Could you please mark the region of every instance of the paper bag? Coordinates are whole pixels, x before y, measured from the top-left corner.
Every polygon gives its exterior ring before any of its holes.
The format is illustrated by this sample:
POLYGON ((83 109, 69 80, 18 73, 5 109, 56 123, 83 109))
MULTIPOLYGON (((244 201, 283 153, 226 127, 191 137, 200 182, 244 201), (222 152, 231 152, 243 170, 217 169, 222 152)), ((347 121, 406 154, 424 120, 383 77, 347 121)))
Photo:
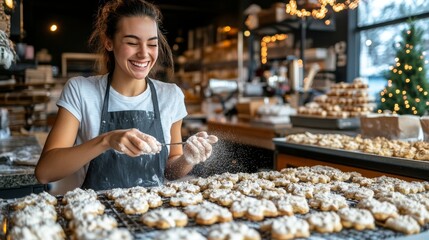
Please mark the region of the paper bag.
POLYGON ((361 133, 362 137, 367 138, 384 137, 388 139, 393 140, 417 141, 422 139, 422 128, 420 124, 420 119, 418 116, 410 115, 381 115, 377 114, 375 115, 370 115, 364 116, 360 118, 361 126, 361 133))

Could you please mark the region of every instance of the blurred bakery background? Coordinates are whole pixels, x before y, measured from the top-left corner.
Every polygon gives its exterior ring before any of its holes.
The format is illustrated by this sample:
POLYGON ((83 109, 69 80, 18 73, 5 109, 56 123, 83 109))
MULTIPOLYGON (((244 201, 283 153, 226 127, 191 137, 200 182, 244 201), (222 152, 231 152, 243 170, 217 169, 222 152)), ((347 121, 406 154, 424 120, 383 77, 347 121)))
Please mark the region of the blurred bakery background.
MULTIPOLYGON (((175 73, 173 78, 168 78, 167 70, 157 76, 161 80, 176 83, 183 90, 189 115, 185 118, 182 131, 184 139, 198 131, 205 130, 219 136, 220 140, 212 160, 194 169, 193 176, 205 176, 226 172, 254 172, 285 167, 317 164, 342 166, 374 176, 385 174, 428 180, 428 168, 425 161, 414 165, 391 153, 368 158, 332 149, 328 151, 304 144, 286 142, 286 137, 295 134, 312 139, 316 146, 322 136, 314 134, 338 134, 337 139, 360 136, 364 138, 383 137, 390 140, 413 141, 426 141, 426 117, 429 104, 427 60, 426 52, 429 47, 429 32, 425 31, 429 21, 429 2, 424 0, 410 1, 405 0, 383 1, 356 0, 340 1, 312 0, 287 1, 265 0, 181 0, 152 0, 161 8, 164 18, 164 31, 174 52, 175 73)), ((65 82, 72 76, 96 74, 97 55, 89 51, 87 43, 97 9, 105 1, 91 0, 59 1, 50 0, 0 0, 0 120, 0 142, 3 165, 17 168, 7 168, 5 174, 14 174, 15 180, 24 175, 30 182, 11 183, 4 179, 0 197, 12 197, 47 188, 37 183, 32 173, 37 156, 55 119, 57 108, 55 104, 65 82)))

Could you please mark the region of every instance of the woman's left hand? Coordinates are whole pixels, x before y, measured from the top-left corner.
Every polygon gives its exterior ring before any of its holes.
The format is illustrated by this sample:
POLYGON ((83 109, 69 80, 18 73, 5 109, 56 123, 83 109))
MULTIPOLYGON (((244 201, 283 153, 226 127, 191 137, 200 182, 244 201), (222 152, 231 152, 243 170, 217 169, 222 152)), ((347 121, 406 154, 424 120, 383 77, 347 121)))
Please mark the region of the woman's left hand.
POLYGON ((184 146, 184 151, 183 156, 187 162, 193 165, 197 164, 206 160, 211 156, 212 152, 212 145, 218 141, 217 137, 213 135, 209 135, 204 131, 195 134, 187 139, 186 143, 184 146))

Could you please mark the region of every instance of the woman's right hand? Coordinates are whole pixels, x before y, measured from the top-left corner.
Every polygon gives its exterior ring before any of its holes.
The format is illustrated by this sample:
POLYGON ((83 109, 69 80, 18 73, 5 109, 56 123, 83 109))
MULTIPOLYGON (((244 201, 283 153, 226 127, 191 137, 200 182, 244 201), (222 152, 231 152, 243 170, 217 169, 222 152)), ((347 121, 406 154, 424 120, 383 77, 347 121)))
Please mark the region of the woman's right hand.
POLYGON ((152 136, 141 132, 137 129, 133 128, 131 129, 119 130, 115 130, 110 132, 106 135, 108 144, 111 148, 120 153, 126 154, 131 157, 136 157, 145 154, 155 154, 160 152, 162 148, 161 144, 152 136))

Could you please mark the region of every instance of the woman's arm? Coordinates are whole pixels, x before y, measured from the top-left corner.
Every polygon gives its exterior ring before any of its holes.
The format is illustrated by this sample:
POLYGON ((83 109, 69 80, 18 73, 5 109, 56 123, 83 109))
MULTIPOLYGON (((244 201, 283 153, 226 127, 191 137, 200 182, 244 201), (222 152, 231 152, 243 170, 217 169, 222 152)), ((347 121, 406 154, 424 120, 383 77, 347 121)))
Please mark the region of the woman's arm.
POLYGON ((36 177, 40 183, 46 183, 61 179, 75 172, 84 166, 93 159, 108 149, 112 148, 129 156, 136 157, 142 154, 153 153, 159 152, 161 148, 157 140, 153 137, 145 134, 136 129, 115 130, 100 135, 80 145, 74 146, 79 126, 79 121, 68 111, 60 106, 56 121, 50 132, 35 171, 36 177))
MULTIPOLYGON (((169 157, 167 161, 165 175, 167 179, 172 180, 180 178, 184 176, 189 173, 193 169, 193 165, 186 161, 183 156, 183 145, 171 145, 170 150, 169 157)), ((170 131, 171 137, 171 143, 182 142, 182 136, 181 132, 182 124, 182 119, 173 124, 170 131)))
POLYGON ((68 111, 60 106, 58 111, 57 118, 54 125, 51 130, 46 141, 40 158, 35 171, 36 178, 43 184, 61 179, 75 172, 101 153, 108 149, 108 145, 103 142, 103 137, 101 136, 95 138, 81 145, 73 147, 75 142, 79 126, 79 121, 68 111))

